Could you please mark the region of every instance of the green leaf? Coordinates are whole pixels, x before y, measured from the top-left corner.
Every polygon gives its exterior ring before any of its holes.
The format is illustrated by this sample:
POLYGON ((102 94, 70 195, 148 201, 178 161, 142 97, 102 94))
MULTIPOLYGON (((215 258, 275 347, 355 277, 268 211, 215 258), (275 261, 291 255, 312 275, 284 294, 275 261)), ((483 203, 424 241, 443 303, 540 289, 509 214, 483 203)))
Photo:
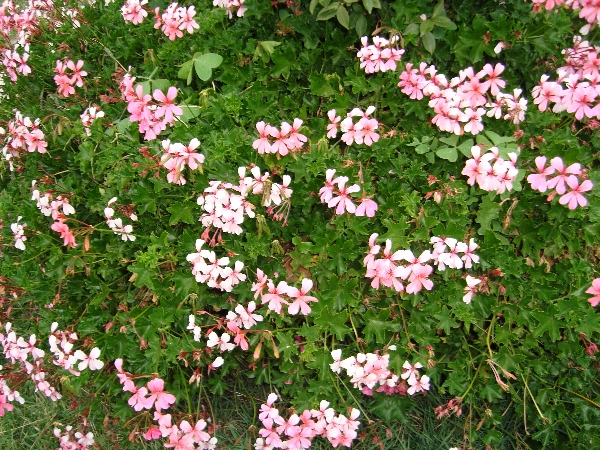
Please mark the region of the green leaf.
POLYGON ((310 86, 310 92, 314 95, 322 97, 328 97, 333 96, 337 93, 330 85, 327 79, 324 74, 319 74, 314 72, 309 76, 310 86))
POLYGON ((197 222, 194 216, 195 209, 191 203, 186 203, 178 202, 166 209, 171 213, 171 217, 169 221, 169 225, 172 226, 180 222, 183 222, 189 224, 193 224, 197 222))
POLYGON ((434 8, 432 15, 433 18, 435 18, 439 16, 445 15, 444 6, 444 1, 442 0, 439 2, 438 2, 434 8))
POLYGON ((434 24, 432 20, 427 19, 427 20, 422 21, 419 27, 420 35, 422 36, 430 32, 434 29, 434 24))
POLYGON ((347 29, 349 29, 349 15, 347 9, 343 6, 341 6, 341 7, 337 9, 336 16, 339 23, 347 29))
POLYGON ((199 78, 204 81, 208 81, 212 75, 212 69, 219 67, 223 60, 223 59, 220 55, 213 53, 207 53, 202 55, 198 58, 194 60, 194 67, 199 78))
POLYGON ((406 415, 405 412, 412 408, 411 399, 407 396, 402 397, 402 396, 395 395, 393 396, 386 396, 378 397, 375 405, 370 410, 385 422, 389 424, 397 420, 407 423, 409 420, 406 415))
POLYGON ((429 33, 426 33, 421 37, 425 50, 432 54, 434 54, 433 53, 435 49, 435 38, 431 32, 427 32, 429 33))
POLYGON ((335 2, 328 5, 328 6, 321 10, 317 16, 317 20, 319 21, 323 20, 327 20, 335 16, 337 12, 338 7, 340 6, 340 2, 335 2))
POLYGON ((273 54, 275 50, 275 48, 283 44, 281 43, 283 42, 271 41, 263 41, 259 42, 259 45, 264 48, 269 55, 273 54))
POLYGON ((390 313, 390 309, 383 309, 376 315, 371 308, 364 314, 363 318, 365 322, 365 326, 363 332, 366 342, 369 343, 373 342, 373 337, 375 337, 375 342, 378 344, 386 344, 389 340, 392 332, 396 332, 401 330, 401 325, 389 319, 390 313))
POLYGON ((419 25, 416 23, 412 23, 408 25, 405 30, 405 34, 414 35, 416 35, 415 36, 419 34, 419 25))
POLYGON ((434 316, 438 321, 437 328, 443 329, 447 335, 450 335, 452 328, 458 328, 458 324, 450 315, 451 311, 445 304, 441 310, 440 314, 434 314, 434 316))
POLYGON ((345 338, 346 335, 350 333, 351 329, 345 325, 348 319, 348 314, 345 310, 338 313, 333 314, 328 306, 322 310, 320 317, 315 319, 315 324, 322 328, 324 330, 328 330, 335 334, 337 339, 341 341, 345 338))
POLYGON ((187 61, 183 64, 182 64, 180 69, 177 74, 178 78, 186 80, 188 80, 188 85, 191 83, 191 79, 189 77, 192 71, 193 63, 194 65, 194 59, 187 61))
POLYGON ((318 3, 319 5, 319 0, 311 0, 309 7, 309 11, 312 15, 313 14, 315 9, 317 5, 318 3))
POLYGON ((373 0, 363 0, 363 4, 368 13, 371 14, 374 4, 373 0))
POLYGON ((476 218, 476 222, 481 225, 480 229, 478 230, 478 234, 483 235, 486 230, 490 229, 491 222, 498 217, 498 213, 501 208, 498 204, 492 201, 487 196, 482 199, 476 218))
POLYGON ((438 16, 440 17, 435 17, 431 19, 436 26, 447 29, 452 29, 450 30, 456 29, 456 26, 454 22, 447 17, 445 16, 438 16))
POLYGON ((183 113, 180 117, 179 115, 179 120, 184 123, 187 123, 192 119, 199 117, 201 109, 202 109, 200 106, 196 105, 182 105, 180 106, 183 112, 183 113))
POLYGON ((547 333, 551 340, 554 342, 560 339, 561 333, 560 334, 561 321, 557 320, 553 314, 549 314, 542 312, 532 312, 533 317, 540 322, 538 326, 532 329, 532 333, 534 337, 539 338, 542 334, 547 333))
POLYGON ((451 162, 455 162, 456 161, 458 157, 458 153, 456 148, 449 147, 445 147, 437 150, 436 153, 437 156, 443 159, 445 159, 451 162))
POLYGON ((367 30, 367 21, 365 16, 361 14, 362 15, 359 15, 356 21, 355 28, 356 32, 359 37, 359 38, 365 35, 367 30))

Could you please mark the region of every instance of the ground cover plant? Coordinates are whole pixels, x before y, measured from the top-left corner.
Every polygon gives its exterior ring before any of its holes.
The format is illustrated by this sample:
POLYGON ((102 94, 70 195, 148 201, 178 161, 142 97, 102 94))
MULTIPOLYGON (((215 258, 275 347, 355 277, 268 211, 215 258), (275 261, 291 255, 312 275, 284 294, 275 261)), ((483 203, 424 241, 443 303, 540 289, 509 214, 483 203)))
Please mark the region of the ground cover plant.
POLYGON ((21 433, 15 424, 3 430, 41 448, 241 448, 593 448, 599 438, 600 398, 598 376, 600 278, 598 173, 600 106, 598 29, 600 4, 593 0, 571 1, 293 1, 223 0, 175 3, 163 1, 90 2, 4 1, 0 7, 1 91, 0 115, 1 179, 0 340, 3 352, 0 373, 0 423, 13 424, 34 404, 53 413, 37 434, 21 433))

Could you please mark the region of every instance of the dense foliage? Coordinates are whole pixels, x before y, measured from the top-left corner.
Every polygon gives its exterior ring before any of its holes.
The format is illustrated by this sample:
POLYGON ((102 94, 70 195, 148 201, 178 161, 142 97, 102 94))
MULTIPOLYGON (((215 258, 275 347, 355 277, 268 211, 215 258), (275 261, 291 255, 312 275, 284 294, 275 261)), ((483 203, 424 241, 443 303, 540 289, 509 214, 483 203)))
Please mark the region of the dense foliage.
POLYGON ((4 91, 0 106, 2 255, 0 262, 1 321, 4 356, 0 415, 18 405, 18 392, 28 382, 53 399, 72 395, 84 420, 71 430, 57 430, 62 445, 92 446, 87 423, 103 421, 107 407, 126 420, 132 439, 161 439, 174 448, 213 448, 225 418, 216 417, 208 405, 222 397, 243 395, 257 426, 239 439, 240 448, 278 446, 279 436, 291 448, 305 448, 319 435, 335 446, 349 445, 367 429, 402 421, 434 390, 448 401, 435 411, 440 418, 458 414, 465 418, 465 441, 454 446, 589 448, 599 441, 600 393, 596 342, 600 339, 597 296, 600 224, 599 171, 600 94, 596 44, 599 14, 594 2, 460 1, 224 1, 172 4, 162 1, 65 5, 47 0, 22 5, 5 1, 0 11, 4 91), (278 396, 257 397, 255 385, 278 396))

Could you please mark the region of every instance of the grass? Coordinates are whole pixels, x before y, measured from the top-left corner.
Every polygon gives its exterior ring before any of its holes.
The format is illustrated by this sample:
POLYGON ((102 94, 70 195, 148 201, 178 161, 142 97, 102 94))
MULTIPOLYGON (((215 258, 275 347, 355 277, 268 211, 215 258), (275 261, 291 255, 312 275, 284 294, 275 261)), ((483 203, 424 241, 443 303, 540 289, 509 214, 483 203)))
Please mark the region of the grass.
MULTIPOLYGON (((461 417, 451 416, 439 421, 435 416, 433 409, 446 401, 433 391, 424 396, 415 398, 415 407, 407 413, 405 422, 396 421, 388 425, 378 422, 370 424, 363 420, 359 429, 359 436, 352 448, 356 450, 373 450, 382 449, 405 450, 426 449, 445 450, 455 446, 462 449, 473 448, 477 449, 486 447, 485 437, 490 432, 484 427, 477 429, 481 420, 465 405, 461 417)), ((48 450, 58 448, 58 441, 53 434, 53 428, 59 424, 76 426, 81 420, 81 411, 74 398, 65 398, 55 403, 29 387, 21 392, 27 402, 23 405, 16 404, 14 410, 0 419, 0 450, 48 450)), ((254 409, 247 394, 232 392, 227 396, 211 398, 211 408, 218 426, 217 433, 220 449, 235 450, 252 450, 258 431, 258 422, 253 423, 254 409)), ((160 442, 146 442, 139 438, 133 442, 128 441, 129 428, 116 420, 114 412, 106 411, 104 416, 92 417, 89 431, 93 432, 99 449, 140 450, 153 450, 165 447, 160 442)), ((494 428, 493 432, 502 436, 502 444, 493 448, 512 449, 530 449, 519 437, 518 431, 523 426, 510 406, 494 428)), ((314 439, 311 449, 320 450, 333 448, 325 439, 320 437, 314 439)), ((259 403, 268 395, 259 387, 246 387, 251 390, 255 401, 259 403)))

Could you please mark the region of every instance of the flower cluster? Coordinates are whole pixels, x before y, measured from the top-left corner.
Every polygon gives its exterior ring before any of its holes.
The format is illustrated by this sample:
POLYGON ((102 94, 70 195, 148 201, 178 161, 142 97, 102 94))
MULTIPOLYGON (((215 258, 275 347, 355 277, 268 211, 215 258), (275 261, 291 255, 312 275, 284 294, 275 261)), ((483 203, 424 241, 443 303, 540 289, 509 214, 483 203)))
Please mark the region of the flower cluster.
POLYGON ((482 279, 468 275, 467 275, 465 279, 467 285, 464 289, 465 294, 463 297, 463 301, 468 304, 470 304, 472 300, 473 295, 478 292, 478 286, 482 281, 482 279))
POLYGON ((429 105, 436 114, 432 121, 441 130, 461 135, 465 132, 476 135, 484 129, 482 119, 484 115, 498 119, 508 120, 515 124, 519 124, 524 120, 527 107, 527 100, 520 98, 521 90, 515 89, 513 94, 504 93, 499 90, 507 85, 499 76, 504 70, 504 66, 498 62, 495 66, 487 63, 480 72, 475 73, 472 67, 461 70, 458 77, 452 78, 449 82, 445 75, 437 72, 437 68, 433 65, 429 66, 424 62, 416 69, 412 63, 407 63, 405 69, 400 75, 400 81, 398 85, 403 93, 407 95, 412 99, 420 100, 425 96, 429 96, 429 105), (495 98, 492 102, 487 96, 488 92, 495 98))
POLYGON ((383 258, 377 258, 381 251, 381 246, 374 243, 379 235, 375 233, 370 236, 369 243, 369 249, 363 263, 367 269, 365 277, 372 278, 371 286, 377 290, 381 285, 391 288, 399 292, 405 291, 410 294, 417 293, 424 288, 430 291, 433 287, 433 282, 428 278, 433 271, 433 267, 424 263, 431 261, 440 271, 444 271, 447 267, 454 269, 471 268, 473 262, 478 263, 479 257, 473 253, 478 247, 472 237, 468 244, 452 238, 442 238, 435 236, 431 238, 430 242, 433 246, 433 252, 426 250, 417 257, 409 250, 399 250, 392 253, 392 242, 388 239, 383 250, 383 258), (409 265, 399 265, 396 261, 404 261, 409 265), (409 284, 405 287, 401 281, 408 280, 409 284))
POLYGON ((586 293, 593 295, 592 297, 588 299, 589 303, 594 307, 598 305, 600 302, 600 278, 597 278, 592 281, 592 286, 586 290, 586 293))
POLYGON ((356 184, 347 187, 346 184, 350 179, 345 176, 339 176, 333 179, 336 169, 328 169, 326 172, 326 182, 319 192, 321 202, 326 204, 331 208, 336 207, 335 213, 340 215, 346 212, 360 216, 373 217, 378 208, 377 203, 364 195, 360 200, 360 204, 357 208, 349 194, 360 192, 361 188, 356 184))
POLYGON ((13 233, 15 241, 14 246, 18 249, 25 250, 24 242, 28 239, 24 234, 24 229, 28 225, 25 223, 20 224, 19 222, 23 217, 18 215, 16 223, 11 223, 11 229, 13 233))
POLYGON ((29 56, 29 45, 31 41, 31 36, 37 34, 40 28, 40 20, 49 19, 50 24, 57 20, 50 17, 50 13, 55 13, 59 11, 51 2, 43 1, 16 2, 12 0, 4 0, 0 6, 0 48, 2 48, 2 62, 12 82, 16 82, 18 73, 26 76, 32 72, 27 63, 29 56), (19 48, 22 48, 22 54, 18 53, 19 48))
MULTIPOLYGON (((2 149, 3 156, 9 163, 10 171, 14 170, 12 159, 25 151, 30 153, 37 152, 42 154, 47 152, 46 148, 48 144, 45 140, 45 135, 39 127, 40 123, 40 118, 33 121, 27 116, 24 117, 18 110, 15 110, 15 119, 8 121, 8 134, 4 141, 5 146, 2 149)), ((5 135, 5 130, 0 127, 0 137, 5 135)))
POLYGON ((105 117, 104 112, 100 108, 95 106, 92 106, 87 108, 80 116, 85 132, 88 137, 91 136, 91 127, 94 121, 97 119, 105 117))
POLYGON ((52 191, 47 191, 42 194, 37 188, 35 190, 36 180, 32 180, 32 196, 31 200, 35 200, 37 203, 36 205, 43 215, 47 217, 51 216, 55 220, 62 216, 67 216, 75 213, 75 209, 70 204, 68 198, 59 195, 54 199, 52 191))
POLYGON ((587 205, 587 200, 581 193, 589 191, 593 188, 593 183, 586 178, 584 170, 578 162, 566 167, 563 161, 560 157, 555 157, 550 161, 550 165, 546 167, 546 156, 537 156, 535 161, 537 173, 528 175, 527 180, 533 189, 542 192, 542 193, 549 189, 554 189, 547 198, 550 202, 557 194, 560 195, 559 203, 563 205, 568 205, 569 209, 573 210, 579 206, 583 207, 587 205), (556 173, 556 175, 549 179, 546 178, 556 173))
POLYGON ((396 393, 402 395, 414 395, 419 392, 423 392, 430 389, 428 375, 420 375, 418 369, 423 367, 421 363, 410 364, 407 360, 403 365, 403 372, 400 377, 388 369, 389 359, 389 354, 381 355, 377 353, 360 353, 342 360, 342 351, 338 349, 331 352, 334 362, 330 364, 331 370, 339 375, 343 369, 356 389, 360 389, 363 394, 372 396, 374 392, 381 392, 391 396, 396 393))
POLYGON ((19 54, 17 50, 19 46, 17 43, 12 51, 9 49, 4 50, 2 62, 12 82, 16 82, 18 77, 18 72, 24 76, 31 74, 31 68, 27 63, 29 56, 29 44, 25 44, 23 47, 23 53, 19 54))
MULTIPOLYGON (((206 345, 208 349, 219 348, 220 353, 233 350, 238 346, 245 351, 249 349, 249 344, 246 338, 246 330, 250 329, 259 322, 263 322, 263 316, 255 313, 256 305, 255 301, 250 301, 247 308, 240 304, 236 305, 233 311, 228 311, 226 318, 226 331, 220 336, 214 331, 215 327, 211 328, 207 334, 208 339, 206 345), (231 341, 231 333, 235 333, 232 343, 231 341)), ((193 333, 195 341, 200 342, 202 335, 202 331, 200 327, 195 324, 195 315, 190 315, 187 329, 193 333)), ((209 370, 215 369, 221 366, 224 362, 223 357, 217 357, 210 365, 209 370)), ((196 379, 196 375, 190 379, 190 384, 196 379)), ((222 321, 220 321, 218 326, 220 329, 222 321)), ((212 350, 207 353, 212 353, 212 350)))
POLYGON ((152 94, 144 94, 142 85, 137 85, 134 91, 134 85, 136 78, 127 73, 123 78, 120 87, 122 96, 128 103, 127 109, 130 114, 130 122, 138 122, 139 131, 144 134, 144 140, 154 140, 160 133, 166 129, 167 125, 173 125, 176 117, 183 115, 183 110, 178 106, 173 103, 177 95, 177 89, 173 86, 169 87, 166 95, 161 91, 157 89, 152 94), (153 97, 158 104, 152 102, 153 97))
POLYGON ((274 220, 282 220, 285 225, 290 206, 290 199, 293 191, 289 187, 292 178, 287 175, 283 175, 281 184, 276 183, 271 180, 268 171, 263 174, 258 166, 250 166, 251 177, 246 175, 246 167, 238 167, 239 180, 238 185, 217 180, 210 181, 202 196, 198 198, 197 202, 205 212, 199 219, 206 228, 201 237, 213 247, 222 241, 221 232, 237 234, 241 234, 243 230, 240 226, 246 215, 255 218, 255 206, 246 199, 250 193, 263 196, 261 204, 267 208, 267 213, 273 216, 274 220), (209 235, 212 227, 217 229, 209 242, 209 235))
POLYGON ((504 159, 500 156, 498 147, 491 147, 488 152, 482 154, 482 147, 476 145, 471 148, 471 157, 466 163, 461 174, 469 177, 467 183, 472 186, 476 183, 482 189, 489 192, 503 193, 512 190, 513 184, 518 175, 518 170, 515 165, 517 161, 518 155, 513 152, 508 153, 509 160, 504 159))
POLYGON ((295 118, 292 125, 286 122, 282 122, 280 130, 263 121, 256 123, 256 128, 261 138, 255 140, 252 144, 253 148, 257 150, 259 154, 267 154, 272 153, 278 156, 284 156, 291 152, 301 149, 308 137, 298 132, 303 122, 301 119, 295 118))
POLYGON ((76 363, 78 371, 82 371, 88 368, 91 370, 101 370, 105 363, 98 359, 101 353, 98 347, 94 347, 87 356, 82 350, 72 351, 74 344, 77 340, 77 334, 72 332, 57 330, 58 325, 55 321, 51 327, 51 334, 48 339, 50 350, 54 356, 54 364, 68 371, 77 377, 81 374, 74 369, 76 363))
POLYGON ((182 172, 187 164, 191 170, 199 169, 202 173, 202 164, 205 160, 204 155, 194 151, 199 147, 200 142, 197 138, 193 138, 187 146, 180 143, 171 143, 170 140, 162 140, 162 146, 165 152, 161 159, 161 164, 170 171, 167 176, 168 182, 180 185, 186 185, 186 180, 182 177, 182 172))
POLYGON ((83 87, 83 77, 87 76, 87 72, 82 69, 84 63, 82 60, 78 60, 76 64, 70 60, 62 61, 57 59, 56 63, 54 80, 58 87, 58 94, 64 97, 68 97, 76 92, 73 86, 83 87), (66 73, 68 68, 72 73, 66 73))
POLYGON ((273 311, 278 314, 283 315, 282 306, 287 305, 289 315, 296 315, 300 312, 304 315, 310 314, 311 309, 308 303, 318 301, 314 296, 305 295, 312 289, 313 285, 312 280, 304 278, 301 282, 301 289, 288 285, 286 281, 281 281, 276 285, 261 269, 257 269, 257 282, 252 285, 251 291, 255 292, 254 297, 256 300, 260 295, 263 305, 268 303, 268 309, 273 311))
MULTIPOLYGON (((55 437, 59 439, 60 450, 83 450, 87 449, 91 446, 94 446, 94 436, 92 432, 85 432, 87 425, 87 421, 84 416, 83 421, 83 427, 79 430, 73 433, 73 427, 70 425, 66 426, 64 432, 60 427, 55 427, 53 431, 55 437)), ((62 423, 57 425, 62 427, 62 423)))
POLYGON ((213 5, 217 7, 226 8, 229 19, 233 19, 233 12, 235 11, 237 17, 243 17, 248 8, 244 6, 245 0, 213 0, 213 5))
POLYGON ((202 449, 207 450, 216 448, 217 439, 211 436, 204 430, 207 426, 206 421, 199 419, 193 427, 186 419, 173 425, 171 415, 161 413, 172 405, 176 403, 176 397, 165 390, 164 381, 160 378, 152 378, 145 386, 139 387, 134 384, 132 374, 123 371, 123 359, 116 359, 114 365, 117 370, 117 376, 123 387, 123 391, 133 393, 127 403, 136 411, 155 409, 153 417, 158 426, 150 425, 144 436, 146 440, 153 440, 167 437, 170 441, 164 445, 168 448, 177 448, 183 450, 202 449))
POLYGON ((350 145, 354 143, 363 144, 370 146, 379 140, 380 136, 375 130, 379 128, 379 123, 375 118, 369 117, 375 110, 375 106, 369 106, 365 112, 358 108, 353 108, 342 121, 340 116, 336 116, 336 110, 329 110, 328 115, 330 123, 327 127, 328 132, 326 137, 331 138, 337 138, 338 128, 343 133, 341 139, 346 145, 350 145), (355 122, 354 117, 359 117, 359 120, 355 122))
MULTIPOLYGON (((161 15, 159 6, 154 10, 155 16, 155 29, 161 28, 161 31, 172 41, 183 36, 184 31, 192 35, 194 30, 200 27, 194 19, 196 12, 193 5, 187 8, 178 6, 178 3, 171 3, 161 15)), ((148 3, 147 0, 127 0, 121 9, 122 16, 126 22, 130 22, 136 25, 142 23, 144 19, 148 16, 148 10, 143 6, 148 3)))
MULTIPOLYGON (((36 346, 37 340, 36 336, 32 334, 27 341, 11 330, 12 325, 9 321, 5 326, 6 336, 0 332, 0 344, 5 358, 10 360, 12 372, 20 370, 25 372, 35 384, 35 391, 41 391, 54 402, 63 397, 47 380, 48 372, 45 368, 43 359, 45 352, 36 346), (21 368, 14 367, 18 363, 21 368)), ((51 327, 51 333, 48 339, 50 349, 54 356, 53 363, 68 371, 77 377, 81 374, 72 368, 79 362, 77 367, 81 371, 89 367, 90 370, 100 370, 105 363, 97 359, 100 355, 100 349, 94 348, 87 356, 82 350, 71 351, 78 336, 74 333, 58 330, 58 325, 55 321, 51 327)), ((10 389, 4 377, 0 376, 0 416, 2 416, 5 410, 12 411, 12 405, 7 406, 6 401, 25 402, 18 392, 10 389)))
POLYGON ((202 283, 206 283, 208 287, 219 289, 226 292, 231 292, 233 287, 246 279, 246 275, 242 273, 244 265, 240 260, 236 261, 233 268, 229 267, 230 257, 216 258, 216 252, 201 248, 206 242, 202 239, 196 239, 196 253, 187 254, 186 260, 192 264, 192 273, 195 277, 197 282, 202 283))
POLYGON ((573 48, 564 49, 563 52, 567 65, 557 69, 558 81, 549 81, 550 77, 546 74, 542 75, 539 85, 533 88, 532 96, 540 111, 546 111, 553 102, 552 112, 556 113, 564 111, 574 113, 576 120, 583 120, 584 117, 600 119, 600 74, 598 70, 599 61, 598 48, 589 45, 588 41, 582 40, 581 36, 575 36, 573 48))
POLYGON ((400 61, 406 50, 393 47, 399 40, 398 36, 394 36, 389 40, 379 36, 373 37, 373 44, 369 45, 367 36, 361 37, 362 48, 358 51, 357 56, 360 60, 360 68, 364 68, 366 74, 379 72, 396 71, 396 63, 400 61))
MULTIPOLYGON (((106 208, 104 209, 104 213, 106 218, 106 222, 109 227, 114 233, 114 234, 121 235, 121 239, 124 241, 135 241, 137 237, 132 234, 134 228, 130 224, 123 226, 122 218, 114 218, 115 210, 110 206, 117 201, 117 197, 112 197, 109 201, 106 208)), ((137 221, 137 215, 130 211, 125 211, 126 215, 133 221, 137 221)))
POLYGON ((305 410, 300 414, 291 414, 287 420, 282 417, 279 410, 272 406, 278 398, 276 394, 272 393, 268 396, 266 404, 261 405, 259 416, 263 426, 259 431, 260 436, 255 443, 255 450, 271 450, 276 448, 293 449, 303 449, 310 448, 314 437, 321 436, 327 439, 334 448, 340 446, 351 447, 353 440, 358 436, 356 432, 361 423, 356 420, 361 413, 356 409, 351 407, 348 418, 342 414, 336 415, 336 411, 329 407, 329 402, 322 400, 318 410, 305 410))

